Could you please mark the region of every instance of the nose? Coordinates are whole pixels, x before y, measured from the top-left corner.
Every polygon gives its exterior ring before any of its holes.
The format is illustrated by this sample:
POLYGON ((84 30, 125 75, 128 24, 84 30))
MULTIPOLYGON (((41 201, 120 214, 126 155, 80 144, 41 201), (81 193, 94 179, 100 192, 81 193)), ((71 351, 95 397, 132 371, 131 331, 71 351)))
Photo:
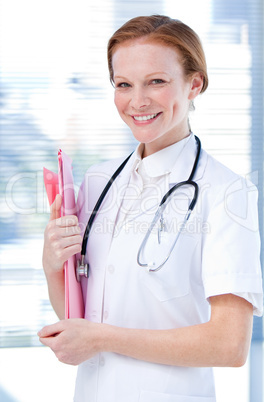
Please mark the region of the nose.
POLYGON ((141 109, 150 105, 151 101, 148 95, 147 90, 146 88, 138 88, 134 87, 131 96, 130 105, 133 109, 137 110, 141 110, 141 109))

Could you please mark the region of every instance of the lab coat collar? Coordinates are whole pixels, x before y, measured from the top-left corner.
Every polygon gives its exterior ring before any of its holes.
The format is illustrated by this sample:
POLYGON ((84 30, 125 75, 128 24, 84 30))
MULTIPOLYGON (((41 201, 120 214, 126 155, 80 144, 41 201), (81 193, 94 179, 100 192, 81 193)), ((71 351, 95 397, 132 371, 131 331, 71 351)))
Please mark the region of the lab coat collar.
MULTIPOLYGON (((170 185, 175 184, 188 179, 192 171, 197 152, 197 144, 195 139, 194 134, 191 134, 189 139, 176 161, 171 172, 169 179, 170 185)), ((206 159, 202 157, 204 154, 202 147, 201 152, 196 172, 194 176, 193 180, 196 181, 202 178, 205 169, 206 159)))
POLYGON ((191 136, 188 136, 180 141, 160 150, 155 153, 148 156, 142 159, 142 154, 144 150, 144 144, 139 144, 135 152, 135 160, 133 165, 133 169, 140 171, 144 171, 149 178, 154 178, 162 176, 166 174, 170 173, 177 159, 184 148, 186 144, 189 140, 191 136))
MULTIPOLYGON (((195 138, 193 132, 184 140, 187 140, 180 152, 172 169, 169 175, 169 180, 170 186, 177 183, 188 179, 192 170, 196 155, 197 151, 197 146, 195 138)), ((142 144, 139 144, 135 151, 120 174, 118 180, 118 186, 122 186, 129 182, 130 175, 133 169, 137 167, 140 160, 141 160, 139 156, 142 149, 142 144)), ((205 168, 206 162, 206 158, 202 157, 207 154, 201 149, 200 157, 197 169, 193 179, 196 181, 202 178, 205 168)), ((166 174, 163 168, 163 173, 160 174, 166 174)), ((159 171, 155 170, 155 175, 159 171)))

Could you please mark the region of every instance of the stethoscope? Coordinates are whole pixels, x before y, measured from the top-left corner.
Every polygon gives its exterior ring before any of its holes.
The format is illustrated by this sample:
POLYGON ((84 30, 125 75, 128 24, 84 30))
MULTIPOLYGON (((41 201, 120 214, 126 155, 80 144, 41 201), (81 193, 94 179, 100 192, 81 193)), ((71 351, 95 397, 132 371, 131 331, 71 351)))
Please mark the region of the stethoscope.
MULTIPOLYGON (((201 151, 201 143, 198 137, 194 136, 197 144, 197 150, 195 159, 191 173, 188 180, 178 183, 171 188, 163 197, 156 212, 152 222, 139 248, 137 256, 137 262, 139 266, 144 267, 150 272, 156 272, 162 268, 169 258, 177 242, 179 237, 183 230, 196 204, 198 196, 198 187, 197 183, 193 181, 193 178, 197 169, 198 164, 201 151), (158 241, 160 244, 160 237, 164 227, 163 220, 163 212, 170 200, 174 192, 181 187, 187 185, 193 187, 194 192, 182 225, 175 238, 170 249, 163 260, 158 266, 153 262, 146 263, 142 262, 142 254, 154 227, 156 226, 158 221, 160 222, 158 233, 158 241)), ((133 153, 131 153, 122 163, 114 173, 106 185, 101 194, 91 214, 87 224, 82 243, 81 260, 77 260, 76 275, 78 282, 80 282, 83 276, 87 278, 89 275, 89 265, 85 261, 84 263, 88 240, 93 223, 99 209, 114 181, 124 168, 133 153)))

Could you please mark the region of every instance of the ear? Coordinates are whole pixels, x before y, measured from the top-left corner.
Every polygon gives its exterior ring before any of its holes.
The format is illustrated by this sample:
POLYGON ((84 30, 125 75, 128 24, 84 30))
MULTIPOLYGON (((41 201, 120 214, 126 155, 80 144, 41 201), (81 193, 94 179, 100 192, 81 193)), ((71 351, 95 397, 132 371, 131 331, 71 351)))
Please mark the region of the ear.
POLYGON ((203 85, 203 76, 202 74, 197 72, 192 77, 190 83, 191 84, 190 91, 188 99, 191 100, 193 100, 198 96, 202 89, 203 85))

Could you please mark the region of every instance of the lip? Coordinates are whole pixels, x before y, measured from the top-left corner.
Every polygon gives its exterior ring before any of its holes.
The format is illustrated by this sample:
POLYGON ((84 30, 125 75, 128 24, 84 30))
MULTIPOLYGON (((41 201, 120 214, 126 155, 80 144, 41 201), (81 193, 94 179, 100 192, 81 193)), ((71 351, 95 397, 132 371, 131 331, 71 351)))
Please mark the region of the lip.
POLYGON ((147 125, 152 123, 158 119, 158 117, 163 113, 161 112, 156 113, 158 114, 154 113, 150 113, 138 114, 131 115, 132 118, 135 125, 139 125, 139 126, 143 125, 147 125), (153 118, 146 120, 136 120, 135 117, 142 117, 154 115, 156 114, 157 115, 153 118))

